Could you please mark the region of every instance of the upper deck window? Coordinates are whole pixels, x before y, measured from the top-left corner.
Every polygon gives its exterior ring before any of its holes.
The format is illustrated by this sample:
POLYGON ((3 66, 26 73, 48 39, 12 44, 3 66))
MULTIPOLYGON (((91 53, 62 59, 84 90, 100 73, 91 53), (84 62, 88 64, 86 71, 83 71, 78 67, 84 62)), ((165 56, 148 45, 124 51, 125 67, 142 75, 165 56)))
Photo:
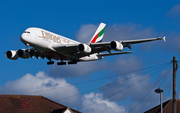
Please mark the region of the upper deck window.
POLYGON ((30 35, 30 32, 29 31, 25 31, 22 33, 29 33, 30 35))

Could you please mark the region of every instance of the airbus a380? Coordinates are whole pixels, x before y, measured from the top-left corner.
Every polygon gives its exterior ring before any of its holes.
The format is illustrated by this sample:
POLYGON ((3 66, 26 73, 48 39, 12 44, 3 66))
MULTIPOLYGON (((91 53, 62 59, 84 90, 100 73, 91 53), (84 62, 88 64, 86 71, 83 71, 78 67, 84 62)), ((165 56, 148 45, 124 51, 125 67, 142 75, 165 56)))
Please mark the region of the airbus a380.
POLYGON ((94 35, 89 43, 81 43, 65 37, 48 31, 43 29, 39 28, 32 27, 27 29, 22 33, 20 38, 23 43, 27 46, 27 49, 11 50, 7 51, 6 53, 6 57, 13 60, 17 60, 19 57, 22 58, 26 59, 31 57, 33 60, 34 56, 38 59, 41 57, 42 59, 46 58, 50 61, 47 62, 48 65, 53 64, 54 64, 54 60, 53 62, 52 59, 56 60, 60 60, 60 62, 57 62, 57 65, 76 64, 78 63, 76 62, 87 61, 91 61, 103 59, 104 56, 132 53, 133 52, 122 52, 122 51, 124 47, 129 47, 127 48, 131 49, 131 44, 133 44, 151 41, 160 40, 164 40, 165 42, 165 37, 153 38, 145 39, 131 40, 117 41, 105 42, 101 42, 103 38, 106 25, 107 24, 101 23, 96 31, 94 35), (119 51, 117 52, 112 52, 112 50, 119 51), (29 46, 33 47, 34 48, 29 48, 29 46))

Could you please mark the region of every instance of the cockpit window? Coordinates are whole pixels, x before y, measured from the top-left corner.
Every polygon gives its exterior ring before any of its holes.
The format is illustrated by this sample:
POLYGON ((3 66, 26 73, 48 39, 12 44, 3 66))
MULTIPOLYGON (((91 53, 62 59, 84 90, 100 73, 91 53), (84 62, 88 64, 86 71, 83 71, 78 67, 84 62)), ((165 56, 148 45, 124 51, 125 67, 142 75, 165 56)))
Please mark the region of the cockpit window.
POLYGON ((30 35, 30 32, 29 31, 25 31, 22 33, 29 33, 30 35))

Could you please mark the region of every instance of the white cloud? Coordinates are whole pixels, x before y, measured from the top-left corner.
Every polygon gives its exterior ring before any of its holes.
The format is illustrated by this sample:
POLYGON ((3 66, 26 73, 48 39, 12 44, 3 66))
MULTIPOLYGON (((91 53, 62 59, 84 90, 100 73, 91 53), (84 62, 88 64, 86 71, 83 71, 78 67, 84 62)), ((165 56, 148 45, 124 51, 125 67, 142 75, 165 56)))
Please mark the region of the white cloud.
MULTIPOLYGON (((104 99, 103 100, 103 95, 106 99, 107 93, 108 92, 116 92, 122 88, 124 88, 134 83, 143 78, 144 77, 140 76, 133 79, 127 81, 123 83, 119 83, 115 85, 110 86, 100 90, 104 94, 98 93, 92 93, 86 94, 82 97, 81 101, 78 96, 58 101, 58 102, 71 107, 84 108, 79 110, 86 113, 92 113, 90 112, 97 113, 102 112, 107 113, 111 112, 116 113, 120 113, 118 112, 124 113, 129 110, 125 110, 125 105, 121 106, 116 103, 117 100, 123 100, 123 98, 126 98, 131 97, 132 103, 129 108, 131 108, 138 103, 139 100, 143 97, 144 93, 141 92, 147 92, 151 86, 149 80, 143 82, 138 85, 137 85, 130 90, 130 89, 117 95, 117 96, 111 98, 107 98, 110 100, 104 99), (92 104, 95 103, 97 104, 92 104)), ((16 79, 15 81, 11 81, 7 82, 4 86, 0 86, 1 95, 2 94, 11 94, 15 95, 19 94, 21 95, 26 94, 37 95, 41 95, 56 101, 56 100, 74 95, 79 93, 78 89, 73 85, 70 86, 72 87, 62 87, 70 85, 65 79, 55 79, 51 77, 50 77, 43 72, 38 72, 35 76, 30 74, 27 74, 20 78, 21 79, 16 79), (49 89, 53 89, 54 90, 49 90, 49 89), (29 92, 33 92, 34 93, 29 93, 29 92)), ((145 110, 149 109, 155 105, 154 103, 158 103, 159 95, 156 95, 146 106, 147 107, 143 108, 144 112, 145 110)), ((144 99, 133 111, 136 111, 140 109, 144 104, 147 100, 148 99, 144 99)), ((119 76, 117 80, 113 81, 115 82, 123 78, 123 76, 119 76)), ((155 92, 150 92, 150 96, 151 95, 155 92)))
POLYGON ((85 94, 82 99, 82 108, 84 108, 80 110, 86 113, 125 113, 125 108, 123 106, 119 106, 117 103, 109 101, 110 100, 103 100, 103 98, 102 94, 98 93, 92 93, 88 94, 85 94))
POLYGON ((117 91, 123 91, 111 97, 110 96, 110 100, 116 101, 119 100, 125 100, 129 97, 132 97, 130 98, 136 101, 139 100, 143 97, 144 93, 149 91, 148 87, 151 87, 151 83, 150 82, 148 77, 148 79, 143 81, 144 82, 137 83, 139 84, 136 84, 137 82, 147 77, 148 76, 137 75, 139 76, 135 75, 119 75, 117 79, 112 82, 107 83, 104 87, 99 90, 106 96, 104 97, 107 97, 114 94, 115 93, 119 92, 117 91), (137 85, 135 85, 132 87, 130 87, 134 84, 135 84, 137 85), (125 90, 125 89, 129 87, 129 89, 125 90), (127 81, 127 78, 131 78, 129 79, 127 81), (135 77, 132 76, 137 76, 135 77), (114 85, 111 85, 112 84, 114 85))
MULTIPOLYGON (((78 94, 79 92, 77 88, 73 85, 70 86, 69 85, 71 84, 67 83, 65 79, 55 79, 51 77, 50 77, 43 72, 38 72, 35 76, 30 74, 27 74, 20 78, 21 79, 17 79, 14 81, 8 81, 4 86, 0 86, 1 95, 2 94, 11 94, 15 95, 18 94, 22 95, 26 94, 35 95, 41 95, 56 101, 56 100, 70 96, 74 94, 78 94), (69 86, 69 87, 64 87, 62 86, 69 86), (53 89, 54 90, 49 90, 49 89, 53 89)), ((77 105, 79 102, 79 97, 77 96, 71 98, 59 101, 57 102, 59 102, 66 105, 73 106, 77 105)))
POLYGON ((135 55, 130 55, 131 54, 127 55, 121 55, 114 60, 114 62, 109 63, 110 65, 108 68, 114 72, 121 72, 121 73, 133 71, 141 68, 142 66, 142 61, 141 59, 136 57, 135 55))
POLYGON ((85 24, 87 25, 82 25, 80 29, 77 33, 76 36, 78 41, 86 43, 90 42, 90 41, 94 34, 98 26, 91 24, 85 24))
POLYGON ((178 5, 174 5, 170 10, 170 11, 167 12, 167 15, 170 15, 175 17, 180 16, 180 4, 176 4, 178 5))

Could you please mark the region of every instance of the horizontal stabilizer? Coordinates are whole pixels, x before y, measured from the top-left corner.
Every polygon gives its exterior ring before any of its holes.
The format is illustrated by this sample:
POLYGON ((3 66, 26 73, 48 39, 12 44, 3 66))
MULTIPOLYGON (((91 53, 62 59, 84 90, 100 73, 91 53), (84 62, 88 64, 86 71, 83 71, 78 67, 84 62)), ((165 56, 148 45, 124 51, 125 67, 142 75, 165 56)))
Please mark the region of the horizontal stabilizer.
POLYGON ((111 53, 100 54, 97 56, 108 56, 121 54, 127 54, 132 53, 134 52, 126 51, 128 52, 123 52, 111 53))

